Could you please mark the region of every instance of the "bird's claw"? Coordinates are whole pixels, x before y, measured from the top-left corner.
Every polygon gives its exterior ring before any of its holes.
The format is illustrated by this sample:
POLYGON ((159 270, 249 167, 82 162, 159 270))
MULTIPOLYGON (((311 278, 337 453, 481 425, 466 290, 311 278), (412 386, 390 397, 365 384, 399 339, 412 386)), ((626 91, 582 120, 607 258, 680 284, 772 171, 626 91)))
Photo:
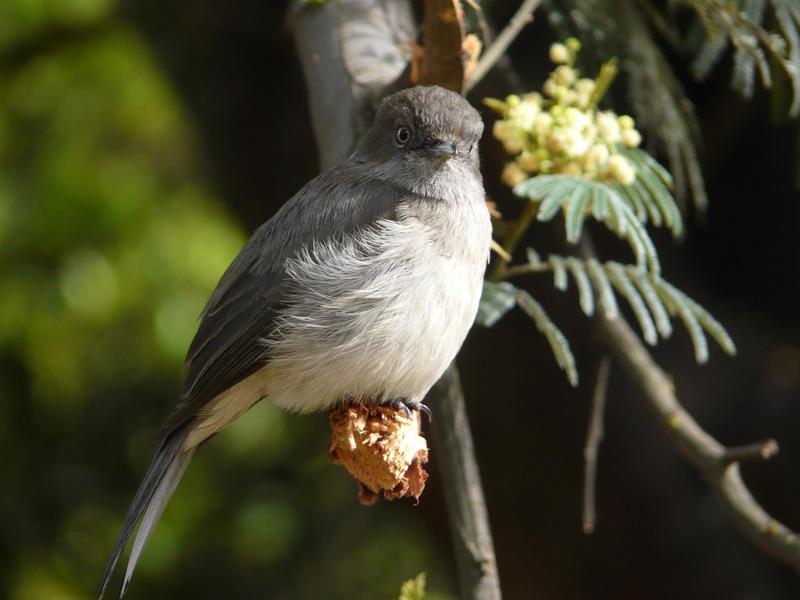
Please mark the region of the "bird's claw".
POLYGON ((396 410, 403 412, 404 416, 409 418, 415 410, 425 414, 429 422, 432 421, 432 413, 429 407, 420 402, 414 402, 410 401, 406 398, 392 398, 387 404, 396 410))

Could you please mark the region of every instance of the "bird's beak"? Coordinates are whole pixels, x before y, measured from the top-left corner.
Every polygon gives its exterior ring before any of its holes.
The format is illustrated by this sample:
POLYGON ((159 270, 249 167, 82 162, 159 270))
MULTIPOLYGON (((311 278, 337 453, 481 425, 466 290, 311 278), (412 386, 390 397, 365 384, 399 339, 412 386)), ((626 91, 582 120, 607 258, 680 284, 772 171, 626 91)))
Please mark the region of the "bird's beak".
POLYGON ((447 159, 455 155, 457 151, 456 145, 453 141, 446 139, 442 140, 435 140, 430 149, 431 153, 438 158, 447 159))

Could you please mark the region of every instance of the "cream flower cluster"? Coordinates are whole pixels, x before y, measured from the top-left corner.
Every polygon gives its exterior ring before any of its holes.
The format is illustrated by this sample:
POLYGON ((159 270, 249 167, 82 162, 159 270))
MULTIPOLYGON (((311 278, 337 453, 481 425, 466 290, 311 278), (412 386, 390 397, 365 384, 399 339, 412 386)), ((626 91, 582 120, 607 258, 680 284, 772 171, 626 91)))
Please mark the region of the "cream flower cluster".
POLYGON ((495 122, 493 132, 508 153, 517 157, 505 166, 502 177, 505 183, 512 186, 527 179, 533 174, 562 174, 576 176, 598 181, 615 181, 626 185, 633 182, 636 174, 633 164, 618 152, 619 145, 631 148, 640 145, 641 137, 632 118, 626 115, 619 116, 612 111, 597 111, 596 106, 609 81, 595 80, 581 77, 574 65, 581 44, 574 38, 570 38, 563 44, 557 43, 550 47, 550 59, 558 65, 543 86, 544 95, 531 93, 522 96, 510 95, 504 101, 488 98, 484 102, 504 117, 495 122))

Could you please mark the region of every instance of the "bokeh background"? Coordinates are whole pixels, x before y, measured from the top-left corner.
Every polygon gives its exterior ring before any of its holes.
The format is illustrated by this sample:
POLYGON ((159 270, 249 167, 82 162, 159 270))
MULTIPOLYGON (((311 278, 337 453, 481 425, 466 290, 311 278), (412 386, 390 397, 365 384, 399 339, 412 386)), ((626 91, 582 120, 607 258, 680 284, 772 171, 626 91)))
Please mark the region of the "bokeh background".
MULTIPOLYGON (((285 22, 285 3, 250 0, 138 0, 0 0, 0 596, 15 600, 91 598, 131 497, 151 457, 153 436, 178 394, 182 360, 204 300, 249 233, 318 171, 301 72, 285 22)), ((573 343, 585 384, 571 390, 545 344, 524 316, 511 314, 492 329, 473 331, 459 359, 483 475, 506 598, 792 598, 800 589, 796 573, 762 555, 739 534, 696 473, 681 460, 630 387, 613 371, 599 479, 599 524, 591 538, 580 533, 581 455, 597 349, 574 296, 552 291, 549 281, 531 281, 532 288, 573 343)), ((401 582, 425 570, 432 599, 456 598, 456 580, 434 449, 432 478, 419 506, 399 502, 360 507, 351 477, 326 461, 327 425, 324 415, 296 417, 263 403, 197 453, 141 561, 130 598, 268 598, 387 599, 397 597, 401 582)), ((674 377, 681 400, 711 433, 730 446, 775 436, 782 453, 768 464, 744 465, 744 477, 767 509, 794 529, 800 528, 800 324, 796 307, 800 270, 797 124, 782 119, 764 92, 745 102, 729 89, 729 60, 702 86, 683 76, 700 118, 711 208, 678 246, 656 234, 666 276, 704 304, 728 327, 740 347, 735 360, 714 349, 708 367, 694 365, 688 338, 681 330, 654 354, 674 377)), ((547 73, 546 50, 555 35, 540 17, 510 50, 528 90, 539 86, 547 73)), ((497 143, 484 140, 484 170, 490 194, 507 214, 515 214, 517 202, 496 183, 504 159, 497 143)), ((498 0, 490 4, 494 22, 504 23, 517 4, 498 0)), ((472 99, 510 92, 490 78, 472 99)), ((555 243, 549 230, 535 231, 537 248, 555 243)))

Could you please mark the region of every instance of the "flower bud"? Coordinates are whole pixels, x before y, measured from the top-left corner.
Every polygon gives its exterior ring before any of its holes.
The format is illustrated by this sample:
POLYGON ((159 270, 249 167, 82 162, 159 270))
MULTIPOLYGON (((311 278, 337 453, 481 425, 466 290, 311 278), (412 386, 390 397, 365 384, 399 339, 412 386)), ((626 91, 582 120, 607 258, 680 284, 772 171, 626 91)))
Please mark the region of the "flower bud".
POLYGON ((556 169, 559 174, 572 176, 579 177, 583 175, 583 173, 579 165, 573 162, 569 162, 561 165, 556 169))
POLYGON ((537 171, 539 167, 539 161, 534 153, 526 151, 524 151, 516 158, 516 163, 520 168, 529 173, 532 173, 537 171))
POLYGON ((603 167, 608 160, 610 154, 608 148, 602 144, 595 144, 589 151, 587 154, 588 167, 595 168, 603 167))
POLYGON ((623 115, 618 118, 618 123, 620 127, 623 131, 625 130, 632 129, 635 125, 633 118, 628 115, 623 115))
POLYGON ((581 47, 581 43, 577 38, 573 37, 569 37, 565 42, 565 44, 570 53, 575 54, 580 51, 581 47))
POLYGON ((554 70, 553 77, 559 84, 566 86, 572 85, 577 80, 577 73, 572 67, 565 65, 561 65, 554 70))
POLYGON ((622 132, 621 139, 622 143, 626 146, 632 148, 639 146, 641 142, 641 136, 637 130, 633 129, 627 129, 622 132))
POLYGON ((583 78, 578 80, 575 86, 575 89, 578 94, 585 94, 590 95, 594 92, 596 85, 595 81, 587 78, 583 78))
POLYGON ((522 182, 528 179, 528 176, 514 161, 506 164, 501 174, 501 180, 510 187, 513 187, 522 182))
POLYGON ((508 109, 507 103, 501 100, 494 98, 487 97, 483 99, 483 104, 491 109, 501 116, 505 114, 508 109))
POLYGON ((635 170, 629 161, 621 155, 615 155, 610 157, 607 164, 607 171, 610 177, 625 185, 632 183, 635 179, 635 170))
POLYGON ((597 127, 598 133, 603 140, 610 144, 615 144, 620 141, 620 127, 615 114, 610 111, 605 111, 597 114, 595 118, 595 123, 597 127))
POLYGON ((570 61, 570 52, 564 44, 558 43, 554 43, 550 48, 549 54, 551 61, 557 64, 564 64, 570 61))

